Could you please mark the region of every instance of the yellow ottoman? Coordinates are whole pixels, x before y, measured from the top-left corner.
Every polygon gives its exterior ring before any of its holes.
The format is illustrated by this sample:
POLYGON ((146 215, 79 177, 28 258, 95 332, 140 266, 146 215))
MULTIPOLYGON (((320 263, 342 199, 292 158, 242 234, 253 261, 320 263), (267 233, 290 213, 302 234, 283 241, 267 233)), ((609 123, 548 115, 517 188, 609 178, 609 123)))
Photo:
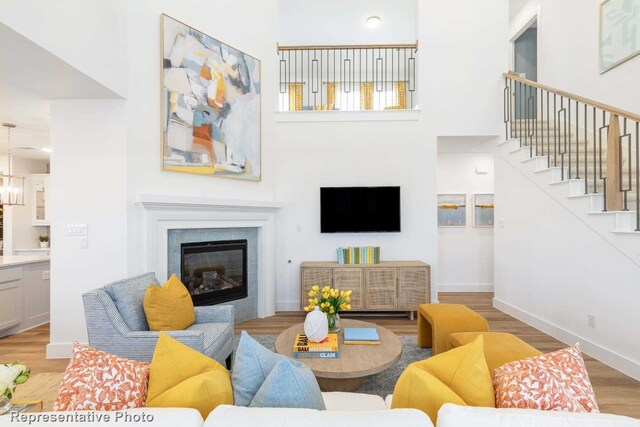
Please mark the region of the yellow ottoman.
POLYGON ((490 371, 493 376, 493 371, 506 363, 540 355, 543 353, 510 333, 492 332, 461 332, 450 334, 448 338, 448 349, 456 348, 467 344, 474 341, 481 334, 484 340, 484 352, 486 361, 490 371))
POLYGON ((422 348, 427 347, 432 347, 432 356, 447 351, 447 339, 449 334, 457 332, 484 332, 489 330, 488 322, 482 316, 465 306, 458 304, 421 304, 418 309, 418 346, 422 348))

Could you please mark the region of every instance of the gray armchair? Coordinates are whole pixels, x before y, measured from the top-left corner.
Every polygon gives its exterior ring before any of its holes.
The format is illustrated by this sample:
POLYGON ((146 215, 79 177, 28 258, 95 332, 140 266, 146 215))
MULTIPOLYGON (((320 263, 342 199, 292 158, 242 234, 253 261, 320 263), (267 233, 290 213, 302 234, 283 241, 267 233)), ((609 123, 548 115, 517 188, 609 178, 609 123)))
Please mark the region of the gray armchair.
MULTIPOLYGON (((111 283, 101 288, 83 294, 84 308, 90 346, 106 352, 126 358, 147 362, 151 361, 157 341, 159 333, 150 331, 143 308, 143 298, 149 284, 159 284, 153 272, 111 283)), ((234 323, 234 306, 207 306, 195 307, 195 323, 184 330, 164 332, 184 344, 214 359, 230 368, 231 355, 233 351, 234 323)))

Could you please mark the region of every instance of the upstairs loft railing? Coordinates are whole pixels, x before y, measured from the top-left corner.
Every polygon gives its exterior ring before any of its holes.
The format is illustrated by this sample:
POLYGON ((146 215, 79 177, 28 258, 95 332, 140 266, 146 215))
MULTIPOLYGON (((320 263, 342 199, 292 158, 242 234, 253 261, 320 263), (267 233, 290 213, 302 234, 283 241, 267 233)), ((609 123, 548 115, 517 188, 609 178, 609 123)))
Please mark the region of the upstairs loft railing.
POLYGON ((529 157, 542 156, 546 161, 549 168, 559 168, 561 180, 584 180, 584 194, 604 194, 604 211, 635 211, 636 231, 640 231, 640 115, 534 82, 511 72, 505 73, 504 102, 504 122, 506 138, 519 138, 521 147, 529 147, 529 157))
POLYGON ((278 53, 280 61, 279 80, 279 111, 327 111, 331 110, 352 111, 381 110, 399 109, 406 110, 415 108, 418 102, 417 95, 416 73, 418 48, 417 44, 326 46, 278 46, 278 53))

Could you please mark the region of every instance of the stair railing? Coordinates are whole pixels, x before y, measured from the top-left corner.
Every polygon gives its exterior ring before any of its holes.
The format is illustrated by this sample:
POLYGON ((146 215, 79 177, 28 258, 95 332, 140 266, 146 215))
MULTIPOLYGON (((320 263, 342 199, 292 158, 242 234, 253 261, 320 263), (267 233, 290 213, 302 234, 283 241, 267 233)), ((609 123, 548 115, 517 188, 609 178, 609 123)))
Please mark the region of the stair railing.
POLYGON ((640 231, 640 114, 630 112, 541 84, 527 79, 513 72, 504 73, 505 82, 504 93, 504 122, 506 139, 519 139, 520 147, 527 148, 529 157, 545 156, 548 168, 560 168, 561 181, 584 179, 584 194, 604 194, 604 211, 626 211, 635 210, 636 231, 640 231))

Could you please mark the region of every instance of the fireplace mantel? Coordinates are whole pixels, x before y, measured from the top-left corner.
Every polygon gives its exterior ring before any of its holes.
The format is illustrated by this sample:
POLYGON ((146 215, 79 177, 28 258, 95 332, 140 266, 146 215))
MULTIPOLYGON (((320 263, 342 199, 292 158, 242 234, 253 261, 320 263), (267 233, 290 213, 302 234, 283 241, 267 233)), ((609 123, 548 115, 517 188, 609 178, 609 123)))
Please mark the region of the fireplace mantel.
POLYGON ((275 214, 283 206, 278 202, 265 201, 222 199, 218 198, 151 194, 139 194, 136 200, 136 205, 143 209, 145 221, 145 257, 147 270, 155 272, 159 280, 166 280, 168 268, 168 231, 172 229, 244 228, 256 228, 258 232, 258 317, 265 317, 275 315, 276 297, 276 269, 275 214))

